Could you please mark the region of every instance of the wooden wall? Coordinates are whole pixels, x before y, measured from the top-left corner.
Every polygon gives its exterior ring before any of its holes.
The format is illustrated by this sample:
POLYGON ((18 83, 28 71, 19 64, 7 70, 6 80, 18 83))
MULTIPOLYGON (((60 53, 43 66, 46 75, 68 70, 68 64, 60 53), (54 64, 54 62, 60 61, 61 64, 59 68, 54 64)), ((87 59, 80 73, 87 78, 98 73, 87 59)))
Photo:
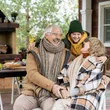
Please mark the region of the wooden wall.
POLYGON ((97 37, 98 35, 98 6, 99 2, 103 2, 108 1, 110 0, 92 0, 92 36, 93 36, 97 37))
POLYGON ((79 5, 79 11, 78 16, 79 14, 79 19, 81 22, 81 15, 80 11, 82 8, 82 0, 78 0, 79 4, 78 7, 79 5))
MULTIPOLYGON (((92 0, 92 5, 91 3, 92 11, 92 34, 91 32, 92 36, 97 37, 98 37, 98 6, 99 2, 101 2, 110 1, 110 0, 92 0)), ((79 19, 81 22, 81 15, 80 11, 82 8, 82 0, 79 0, 79 19)), ((110 47, 106 48, 106 53, 109 58, 110 58, 110 47)), ((107 66, 107 69, 110 69, 110 64, 109 66, 110 62, 110 60, 107 66)))
POLYGON ((92 0, 92 36, 97 37, 98 37, 98 0, 92 0))
MULTIPOLYGON (((110 1, 110 0, 92 0, 92 5, 91 3, 92 11, 92 36, 97 37, 98 37, 98 6, 99 2, 108 1, 110 1)), ((79 0, 79 19, 81 22, 81 15, 80 11, 82 8, 82 0, 79 0)))
MULTIPOLYGON (((0 23, 0 44, 5 44, 10 46, 12 50, 12 53, 10 54, 0 54, 0 63, 5 60, 8 60, 6 59, 7 57, 9 61, 10 59, 11 61, 13 57, 14 60, 13 56, 14 57, 16 53, 16 28, 20 27, 19 26, 19 24, 15 23, 0 23)), ((12 84, 12 78, 0 78, 0 89, 6 89, 11 88, 12 84)))

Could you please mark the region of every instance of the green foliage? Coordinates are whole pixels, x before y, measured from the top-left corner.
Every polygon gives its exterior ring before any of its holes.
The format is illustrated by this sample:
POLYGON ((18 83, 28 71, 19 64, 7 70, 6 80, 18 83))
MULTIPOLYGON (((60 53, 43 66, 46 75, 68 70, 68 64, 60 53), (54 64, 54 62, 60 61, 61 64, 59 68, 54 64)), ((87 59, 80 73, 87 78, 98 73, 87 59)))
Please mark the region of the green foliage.
POLYGON ((65 36, 68 30, 70 21, 74 19, 78 16, 78 0, 2 0, 0 4, 0 8, 8 18, 10 21, 11 19, 11 13, 13 12, 17 12, 18 14, 16 21, 16 22, 20 24, 20 26, 17 30, 17 50, 19 50, 21 46, 26 48, 28 44, 29 39, 29 35, 31 34, 37 37, 35 38, 39 40, 42 35, 43 31, 46 27, 47 25, 52 24, 56 24, 60 25, 63 30, 65 36))

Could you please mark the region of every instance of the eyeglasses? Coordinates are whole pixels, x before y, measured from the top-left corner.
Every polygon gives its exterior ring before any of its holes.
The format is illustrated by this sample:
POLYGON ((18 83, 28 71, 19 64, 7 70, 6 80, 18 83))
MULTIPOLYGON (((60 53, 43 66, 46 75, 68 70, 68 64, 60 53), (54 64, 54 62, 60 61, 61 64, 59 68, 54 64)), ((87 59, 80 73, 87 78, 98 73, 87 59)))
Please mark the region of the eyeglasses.
POLYGON ((53 35, 62 37, 64 35, 62 34, 57 33, 47 32, 53 35))

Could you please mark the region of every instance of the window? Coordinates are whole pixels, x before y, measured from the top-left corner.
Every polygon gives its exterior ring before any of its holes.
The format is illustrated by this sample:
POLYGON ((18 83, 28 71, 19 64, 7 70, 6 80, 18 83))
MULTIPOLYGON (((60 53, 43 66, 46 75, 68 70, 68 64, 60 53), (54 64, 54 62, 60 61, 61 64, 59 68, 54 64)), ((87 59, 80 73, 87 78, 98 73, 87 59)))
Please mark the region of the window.
POLYGON ((99 3, 99 15, 98 22, 99 20, 98 25, 98 38, 104 43, 105 47, 110 47, 110 1, 108 2, 103 2, 99 3))

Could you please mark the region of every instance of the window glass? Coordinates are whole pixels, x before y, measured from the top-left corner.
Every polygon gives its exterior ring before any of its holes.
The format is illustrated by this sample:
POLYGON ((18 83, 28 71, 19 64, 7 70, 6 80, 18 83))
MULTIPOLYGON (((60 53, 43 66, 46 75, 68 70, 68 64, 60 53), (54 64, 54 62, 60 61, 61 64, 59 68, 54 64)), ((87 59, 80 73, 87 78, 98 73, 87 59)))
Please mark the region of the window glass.
POLYGON ((110 42, 110 26, 105 26, 104 29, 104 42, 110 42))
POLYGON ((109 42, 110 40, 110 7, 105 7, 104 10, 104 42, 109 42))
POLYGON ((106 7, 108 8, 104 8, 104 15, 105 19, 104 20, 104 24, 110 24, 110 7, 106 7))

